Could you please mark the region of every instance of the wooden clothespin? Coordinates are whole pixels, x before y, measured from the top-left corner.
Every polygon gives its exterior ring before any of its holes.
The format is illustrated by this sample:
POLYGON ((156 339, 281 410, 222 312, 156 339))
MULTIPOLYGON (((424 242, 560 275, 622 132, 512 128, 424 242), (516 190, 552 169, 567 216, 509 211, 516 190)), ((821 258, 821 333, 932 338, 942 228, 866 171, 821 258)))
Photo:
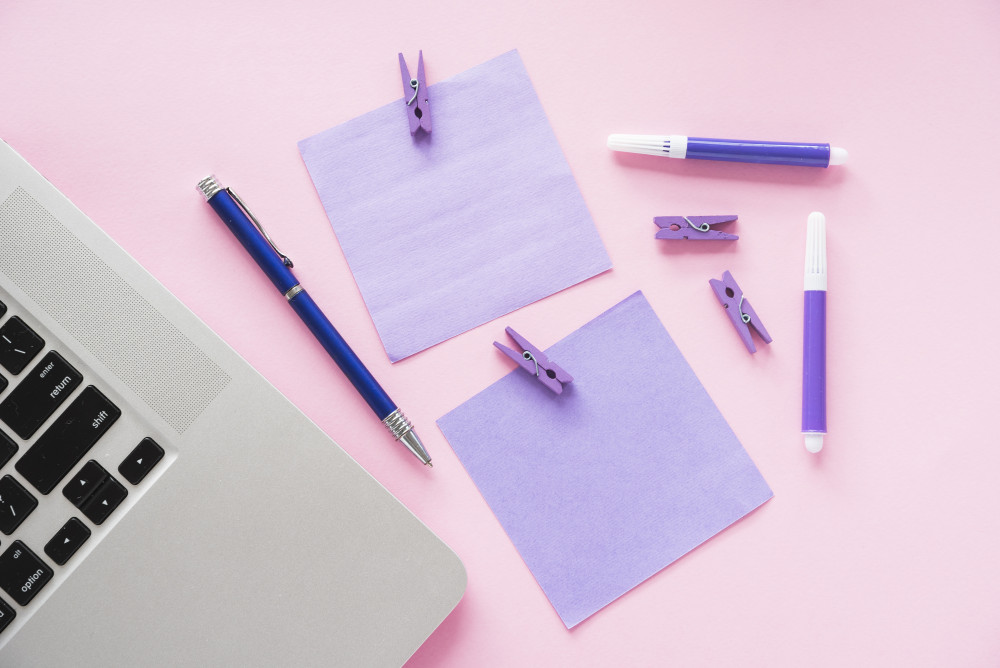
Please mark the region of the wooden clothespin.
POLYGON ((573 381, 573 377, 556 364, 548 359, 546 355, 511 328, 507 327, 504 331, 517 343, 521 350, 520 353, 494 340, 494 345, 524 369, 533 375, 546 387, 558 395, 562 393, 564 384, 573 381))
POLYGON ((755 330, 765 343, 770 343, 772 340, 750 303, 746 300, 743 292, 728 270, 723 273, 722 280, 710 279, 710 284, 716 296, 725 309, 727 314, 750 353, 755 353, 756 349, 751 336, 751 328, 755 330))
POLYGON ((660 229, 655 235, 657 239, 676 240, 737 240, 739 236, 711 229, 712 226, 735 221, 739 218, 735 215, 725 215, 723 216, 662 216, 654 218, 654 222, 660 229))
POLYGON ((418 58, 417 74, 415 78, 411 77, 402 53, 398 54, 400 69, 404 92, 404 97, 411 136, 415 135, 419 129, 427 133, 431 133, 431 119, 428 87, 425 79, 424 66, 421 49, 418 58))

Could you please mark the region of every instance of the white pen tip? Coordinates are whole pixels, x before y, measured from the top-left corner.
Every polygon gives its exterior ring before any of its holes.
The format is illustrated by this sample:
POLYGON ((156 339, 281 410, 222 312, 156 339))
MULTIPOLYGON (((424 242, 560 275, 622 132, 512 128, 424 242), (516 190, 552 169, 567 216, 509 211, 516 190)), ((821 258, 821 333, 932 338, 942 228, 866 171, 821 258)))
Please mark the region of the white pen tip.
POLYGON ((805 447, 807 451, 814 454, 820 452, 823 446, 824 434, 820 433, 805 433, 804 436, 805 447))
POLYGON ((842 165, 847 162, 849 155, 847 150, 839 147, 831 147, 829 163, 830 166, 837 165, 842 165))

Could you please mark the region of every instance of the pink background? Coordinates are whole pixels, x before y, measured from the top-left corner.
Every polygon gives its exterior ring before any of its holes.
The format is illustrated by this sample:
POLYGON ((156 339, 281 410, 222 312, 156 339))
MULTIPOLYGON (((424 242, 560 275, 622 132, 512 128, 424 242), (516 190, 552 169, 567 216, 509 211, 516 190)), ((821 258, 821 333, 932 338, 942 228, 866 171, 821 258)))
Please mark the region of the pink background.
POLYGON ((1000 652, 1000 459, 995 416, 998 409, 997 298, 991 275, 1000 246, 997 211, 1000 83, 1000 6, 992 0, 960 0, 935 7, 897 0, 822 2, 611 2, 511 0, 492 3, 191 2, 57 2, 6 0, 0 8, 0 135, 17 149, 454 548, 469 569, 465 599, 408 664, 412 667, 537 665, 954 666, 996 665, 1000 652), (512 368, 490 345, 508 323, 546 347, 638 289, 645 294, 776 493, 773 501, 576 628, 566 631, 436 427, 435 420, 512 368), (518 48, 616 267, 613 271, 390 366, 297 151, 296 141, 402 96, 395 53, 413 61, 422 47, 431 83, 518 48), (196 193, 193 184, 210 171, 243 193, 296 264, 297 275, 416 424, 436 462, 422 471, 410 455, 386 440, 383 429, 196 193), (799 436, 801 284, 806 216, 814 209, 827 214, 830 247, 829 438, 821 456, 806 454, 799 436), (603 143, 612 131, 835 142, 852 153, 848 166, 823 170, 681 161, 614 154, 603 143), (740 241, 722 248, 655 242, 655 215, 738 213, 740 241), (746 353, 707 284, 730 268, 775 339, 753 356, 746 353))

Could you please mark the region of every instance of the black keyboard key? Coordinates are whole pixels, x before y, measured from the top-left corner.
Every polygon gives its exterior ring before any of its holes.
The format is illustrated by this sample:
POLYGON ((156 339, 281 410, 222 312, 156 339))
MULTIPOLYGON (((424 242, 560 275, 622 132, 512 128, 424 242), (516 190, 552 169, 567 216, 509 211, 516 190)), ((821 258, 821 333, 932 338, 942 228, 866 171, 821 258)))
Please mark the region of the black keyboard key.
POLYGON ((52 350, 41 360, 0 405, 0 418, 19 436, 24 439, 30 438, 46 419, 50 417, 66 399, 82 383, 82 375, 57 353, 52 350))
POLYGON ((123 462, 118 467, 119 473, 129 482, 133 485, 138 485, 155 465, 162 459, 165 451, 152 439, 147 437, 143 439, 123 462))
POLYGON ((53 575, 53 570, 25 546, 21 541, 17 540, 0 555, 0 587, 21 606, 26 606, 51 579, 53 575))
POLYGON ((102 485, 80 509, 83 514, 96 525, 102 524, 107 518, 121 503, 127 496, 127 489, 114 478, 109 476, 102 485))
POLYGON ((81 508, 88 499, 97 491, 108 476, 108 472, 96 461, 90 459, 63 489, 63 494, 76 508, 81 508))
POLYGON ((44 548, 46 555, 59 565, 64 565, 76 552, 91 535, 89 528, 76 518, 71 518, 53 537, 44 548))
POLYGON ((89 519, 97 525, 102 524, 127 496, 127 489, 94 460, 89 460, 63 489, 63 494, 89 519))
POLYGON ((0 468, 2 468, 13 456, 17 452, 18 447, 11 438, 1 431, 0 432, 0 468))
POLYGON ((1 301, 0 302, 0 317, 1 317, 6 313, 7 309, 6 305, 1 301))
POLYGON ((0 478, 0 532, 6 535, 11 535, 14 531, 35 508, 38 504, 37 500, 14 478, 8 474, 0 478))
POLYGON ((0 329, 0 364, 13 374, 19 374, 44 346, 44 340, 33 331, 18 316, 12 316, 0 329))
POLYGON ((6 601, 0 598, 0 634, 12 622, 17 615, 13 608, 8 605, 6 601))
POLYGON ((112 425, 121 416, 121 411, 93 386, 88 386, 18 460, 15 465, 17 471, 43 494, 48 494, 112 425))
POLYGON ((0 598, 0 634, 12 622, 16 615, 16 613, 12 607, 0 598))
POLYGON ((0 376, 0 392, 2 392, 6 388, 9 383, 6 378, 1 375, 0 376))

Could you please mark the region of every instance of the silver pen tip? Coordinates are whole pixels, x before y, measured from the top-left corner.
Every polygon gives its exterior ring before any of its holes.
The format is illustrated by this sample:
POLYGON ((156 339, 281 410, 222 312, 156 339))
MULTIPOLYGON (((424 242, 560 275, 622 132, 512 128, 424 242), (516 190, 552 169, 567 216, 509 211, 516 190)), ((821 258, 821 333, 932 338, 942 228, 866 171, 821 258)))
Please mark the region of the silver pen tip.
POLYGON ((400 436, 399 440, 425 465, 432 466, 431 462, 431 458, 423 446, 419 438, 414 431, 411 429, 400 436))
POLYGON ((430 465, 431 459, 429 455, 424 448, 419 438, 413 430, 412 425, 402 412, 398 408, 381 421, 396 439, 401 442, 425 465, 430 465))

